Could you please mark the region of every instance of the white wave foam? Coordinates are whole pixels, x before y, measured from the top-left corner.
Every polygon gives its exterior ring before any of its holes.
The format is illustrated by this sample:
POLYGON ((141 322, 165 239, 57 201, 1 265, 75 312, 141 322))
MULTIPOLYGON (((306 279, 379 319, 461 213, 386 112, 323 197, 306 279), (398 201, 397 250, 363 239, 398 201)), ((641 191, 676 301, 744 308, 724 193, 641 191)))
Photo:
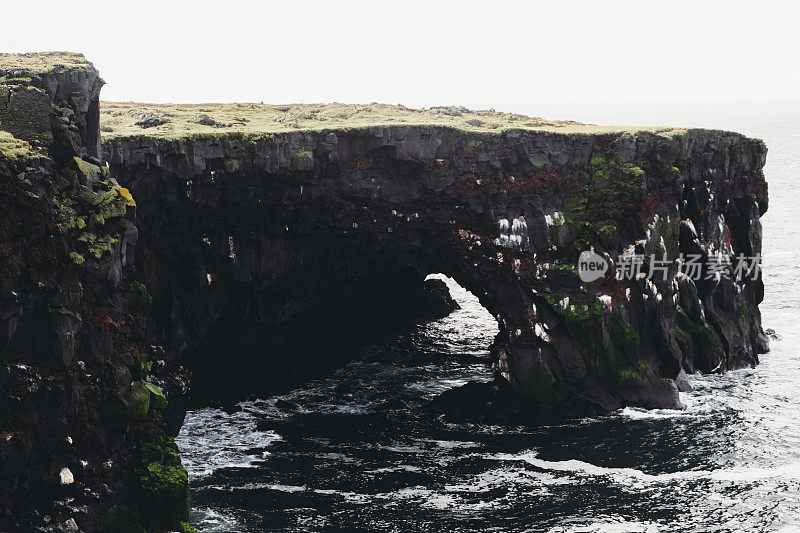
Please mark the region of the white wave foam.
POLYGON ((628 521, 619 518, 620 521, 597 521, 584 525, 559 526, 550 529, 549 533, 660 533, 661 529, 655 524, 650 522, 628 521))
POLYGON ((187 417, 175 441, 181 451, 183 464, 191 478, 197 479, 208 476, 221 469, 228 468, 253 468, 262 460, 262 450, 282 438, 274 431, 257 431, 254 415, 246 410, 228 415, 220 409, 206 408, 194 412, 187 417))
POLYGON ((370 473, 377 474, 382 473, 405 472, 420 472, 424 470, 420 467, 418 467, 411 465, 400 464, 402 465, 398 465, 389 467, 383 467, 375 469, 365 471, 365 473, 370 473))
POLYGON ((224 514, 209 508, 196 508, 192 510, 191 520, 191 524, 205 533, 229 532, 234 531, 242 531, 242 526, 234 515, 224 514))
POLYGON ((705 479, 715 481, 740 482, 750 482, 775 478, 794 480, 800 480, 800 461, 779 465, 722 468, 713 470, 691 470, 658 474, 648 474, 638 469, 622 467, 605 467, 574 459, 559 461, 550 461, 539 459, 533 450, 519 454, 497 454, 488 458, 503 461, 522 461, 542 470, 594 477, 605 477, 628 488, 640 488, 642 484, 652 484, 669 483, 678 480, 696 480, 705 479))

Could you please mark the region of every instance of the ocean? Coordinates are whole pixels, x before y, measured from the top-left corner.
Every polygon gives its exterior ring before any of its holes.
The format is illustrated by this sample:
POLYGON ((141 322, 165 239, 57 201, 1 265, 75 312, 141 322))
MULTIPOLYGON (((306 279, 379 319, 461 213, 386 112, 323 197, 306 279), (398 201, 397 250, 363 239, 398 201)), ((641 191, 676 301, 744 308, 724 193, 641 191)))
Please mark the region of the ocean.
POLYGON ((417 325, 365 345, 346 367, 287 393, 240 402, 238 413, 210 407, 189 412, 177 441, 190 477, 193 499, 192 524, 208 532, 311 531, 549 531, 553 532, 796 531, 800 529, 800 343, 800 181, 794 174, 800 167, 800 102, 747 103, 526 105, 498 106, 499 110, 599 124, 699 127, 730 130, 765 140, 769 150, 765 171, 770 191, 769 209, 762 220, 764 233, 763 273, 767 296, 761 306, 764 328, 774 328, 779 335, 757 368, 733 371, 723 375, 690 375, 695 391, 680 394, 685 411, 626 409, 603 416, 534 427, 452 423, 424 406, 439 393, 472 380, 490 381, 488 346, 497 332, 496 322, 472 294, 446 279, 462 308, 444 319, 417 325))

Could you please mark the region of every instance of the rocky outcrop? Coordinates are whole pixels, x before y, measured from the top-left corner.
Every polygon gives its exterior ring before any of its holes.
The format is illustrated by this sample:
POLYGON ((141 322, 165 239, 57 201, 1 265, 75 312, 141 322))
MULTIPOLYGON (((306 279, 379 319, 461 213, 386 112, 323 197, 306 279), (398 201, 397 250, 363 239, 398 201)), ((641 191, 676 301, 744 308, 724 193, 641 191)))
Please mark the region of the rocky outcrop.
POLYGON ((0 54, 0 130, 6 131, 30 143, 35 147, 44 147, 60 165, 75 154, 82 157, 98 158, 100 148, 99 115, 99 94, 104 83, 97 71, 81 54, 52 52, 33 54, 0 54))
POLYGON ((164 393, 176 397, 187 390, 183 373, 158 365, 158 349, 145 343, 148 296, 145 286, 135 281, 132 262, 138 230, 128 218, 136 202, 92 157, 98 155, 97 97, 101 82, 94 67, 73 55, 67 56, 81 65, 73 68, 62 67, 60 53, 54 65, 52 55, 0 57, 0 65, 15 64, 1 71, 0 90, 0 132, 0 417, 0 531, 131 531, 174 529, 187 518, 188 484, 177 450, 167 429, 176 406, 169 406, 164 393))
POLYGON ((762 142, 722 131, 678 130, 565 134, 548 131, 507 130, 497 134, 482 134, 441 127, 377 127, 340 131, 319 131, 264 135, 201 135, 174 140, 139 137, 115 139, 104 146, 112 174, 139 198, 138 224, 148 252, 140 256, 169 358, 194 367, 203 390, 211 389, 199 370, 215 360, 213 379, 219 385, 227 372, 239 373, 239 360, 260 367, 260 382, 284 382, 306 365, 316 369, 340 360, 335 352, 345 330, 358 335, 391 317, 373 313, 389 311, 408 285, 432 272, 445 272, 474 293, 499 321, 501 331, 494 345, 496 375, 539 409, 611 410, 625 405, 680 407, 675 379, 684 372, 723 370, 757 362, 757 355, 767 349, 757 309, 764 290, 758 274, 741 281, 708 278, 707 266, 697 281, 679 272, 679 254, 700 254, 703 264, 718 251, 729 257, 760 253, 760 216, 767 208, 767 192, 762 172, 766 151, 762 142), (634 280, 616 280, 617 256, 622 253, 667 256, 667 278, 647 279, 647 264, 634 280), (591 283, 581 282, 575 267, 580 251, 591 248, 616 260, 607 276, 591 283))

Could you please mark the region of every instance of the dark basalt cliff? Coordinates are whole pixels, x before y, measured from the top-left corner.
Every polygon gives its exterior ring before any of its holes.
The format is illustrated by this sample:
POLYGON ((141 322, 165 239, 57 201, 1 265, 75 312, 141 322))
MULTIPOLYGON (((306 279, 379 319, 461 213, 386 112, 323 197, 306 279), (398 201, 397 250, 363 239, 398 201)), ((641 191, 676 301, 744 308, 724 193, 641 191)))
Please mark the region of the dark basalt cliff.
MULTIPOLYGON (((302 368, 336 363, 332 334, 370 331, 362 320, 386 321, 382 315, 400 306, 408 284, 432 272, 444 272, 472 291, 499 321, 501 331, 495 343, 496 371, 517 392, 543 407, 592 406, 602 411, 633 404, 649 407, 678 407, 675 379, 683 371, 726 369, 754 363, 766 347, 757 306, 763 294, 762 281, 692 280, 671 267, 668 279, 617 281, 613 275, 590 284, 581 283, 574 268, 579 251, 592 246, 615 257, 626 248, 676 259, 680 253, 722 252, 750 255, 760 252, 760 216, 766 208, 766 186, 761 171, 767 151, 761 142, 730 133, 695 130, 664 134, 648 132, 568 135, 516 130, 484 135, 446 128, 398 126, 260 136, 203 136, 171 141, 139 137, 109 141, 104 148, 112 173, 138 200, 137 222, 148 251, 140 257, 170 355, 204 362, 195 377, 225 383, 221 376, 240 373, 239 357, 259 367, 258 379, 280 383, 302 368)), ((211 382, 197 389, 212 390, 211 382)))
POLYGON ((147 343, 147 317, 150 299, 144 286, 134 279, 133 260, 138 231, 129 217, 136 204, 127 189, 120 187, 96 157, 99 149, 98 95, 102 82, 93 66, 74 53, 0 57, 0 180, 0 531, 135 531, 177 528, 181 520, 188 520, 188 482, 171 435, 184 416, 177 403, 169 405, 164 394, 179 398, 188 389, 182 371, 154 365, 159 349, 147 343))
POLYGON ((760 218, 767 206, 763 142, 727 132, 699 130, 508 129, 486 132, 439 126, 377 126, 268 133, 229 133, 180 136, 117 136, 104 141, 101 166, 96 147, 98 73, 85 61, 78 66, 18 70, 0 81, 0 91, 42 92, 38 122, 15 126, 22 113, 16 103, 0 109, 0 128, 35 144, 0 136, 0 177, 0 344, 0 530, 162 530, 178 528, 187 515, 188 483, 172 438, 180 426, 189 398, 201 403, 284 387, 345 362, 364 335, 451 311, 453 303, 440 283, 424 283, 426 274, 444 272, 473 292, 497 319, 501 330, 492 346, 498 403, 529 414, 602 412, 628 405, 676 408, 685 373, 720 371, 756 363, 767 347, 758 309, 764 290, 758 274, 742 281, 711 276, 695 281, 679 272, 678 254, 755 255, 761 251, 760 218), (579 252, 590 247, 615 259, 620 252, 666 255, 671 262, 667 278, 616 280, 613 271, 593 283, 582 283, 575 268, 579 252), (67 97, 54 87, 78 87, 67 97))

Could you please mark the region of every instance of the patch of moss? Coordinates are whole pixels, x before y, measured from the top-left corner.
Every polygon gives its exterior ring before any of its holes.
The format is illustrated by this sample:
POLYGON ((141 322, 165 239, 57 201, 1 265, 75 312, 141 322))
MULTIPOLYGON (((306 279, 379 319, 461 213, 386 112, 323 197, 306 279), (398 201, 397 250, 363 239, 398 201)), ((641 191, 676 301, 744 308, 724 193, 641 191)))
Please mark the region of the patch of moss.
POLYGON ((571 320, 576 321, 583 321, 598 317, 600 316, 604 307, 602 303, 597 301, 586 303, 577 303, 569 306, 564 310, 562 311, 562 315, 571 320))
POLYGON ((617 379, 620 384, 630 386, 639 383, 642 377, 647 375, 650 371, 646 364, 642 360, 638 360, 633 365, 619 370, 617 375, 617 379))
POLYGON ((580 303, 575 304, 574 309, 568 306, 567 310, 568 314, 566 316, 571 319, 577 321, 582 321, 601 316, 604 306, 600 301, 595 301, 584 304, 580 303))
POLYGON ((127 188, 119 187, 118 193, 125 201, 126 206, 132 207, 136 207, 136 203, 130 192, 127 188))
POLYGON ((170 497, 184 493, 188 480, 186 469, 181 465, 174 466, 170 465, 165 465, 160 462, 153 462, 148 465, 143 476, 140 477, 140 485, 144 490, 153 495, 170 497))
POLYGON ((32 83, 33 79, 30 77, 21 76, 17 77, 11 76, 2 76, 0 79, 0 84, 5 85, 29 85, 32 83))
POLYGON ((81 266, 85 264, 85 258, 79 253, 74 251, 70 251, 69 253, 70 257, 75 264, 79 266, 81 266))
POLYGON ((618 343, 630 343, 634 342, 636 338, 636 334, 633 326, 620 317, 619 318, 611 322, 610 329, 612 340, 618 343))
POLYGON ((590 166, 590 176, 595 183, 595 187, 589 190, 587 205, 593 214, 599 215, 594 219, 603 219, 602 215, 606 215, 606 220, 618 218, 623 212, 626 204, 638 198, 644 173, 642 169, 630 163, 625 163, 603 157, 596 156, 590 166))
POLYGON ((551 264, 551 269, 554 270, 573 273, 573 274, 578 275, 578 269, 576 265, 567 263, 559 263, 555 262, 551 264))
POLYGON ((10 133, 4 131, 0 131, 0 151, 4 157, 17 161, 27 159, 34 160, 47 158, 44 155, 34 150, 28 142, 17 138, 10 133))
POLYGON ((121 187, 112 180, 99 179, 105 176, 99 167, 75 158, 75 168, 85 164, 84 171, 93 178, 82 185, 74 183, 73 187, 52 198, 54 217, 58 228, 66 234, 69 247, 76 253, 86 258, 91 256, 99 260, 105 253, 110 252, 119 241, 120 236, 117 230, 118 226, 108 224, 109 219, 125 216, 127 207, 136 205, 128 189, 121 187))
POLYGON ((747 303, 745 302, 740 305, 737 309, 736 315, 738 319, 748 320, 749 316, 749 309, 747 303))
MULTIPOLYGON (((241 164, 240 160, 235 158, 226 158, 224 162, 225 168, 228 173, 233 173, 237 172, 240 168, 241 164)), ((295 154, 296 157, 299 154, 295 154)))
POLYGON ((628 162, 623 162, 613 158, 609 149, 594 155, 591 160, 589 170, 584 179, 578 181, 563 201, 563 208, 565 215, 565 223, 572 231, 574 238, 574 245, 577 251, 583 251, 598 245, 607 249, 611 246, 620 220, 629 204, 634 204, 641 195, 641 185, 645 170, 628 162))
POLYGON ((198 529, 190 525, 186 522, 181 522, 180 525, 180 532, 183 533, 198 533, 198 529))
POLYGON ((63 307, 57 307, 51 310, 51 315, 58 317, 64 317, 69 318, 73 320, 79 324, 82 323, 82 319, 80 315, 72 311, 67 308, 62 306, 63 307))
POLYGON ((587 302, 577 302, 573 304, 567 305, 566 309, 562 308, 561 303, 558 299, 549 295, 544 295, 545 300, 547 301, 555 312, 567 319, 575 322, 579 322, 599 317, 604 309, 603 303, 598 300, 587 302))
POLYGON ((86 161, 76 156, 73 159, 74 166, 82 177, 84 183, 92 183, 104 179, 107 173, 107 169, 86 161))
POLYGON ((85 232, 77 240, 87 245, 88 250, 96 259, 100 259, 104 253, 109 252, 112 250, 114 244, 118 243, 118 238, 112 235, 104 235, 98 236, 91 232, 85 232))
POLYGON ((187 520, 188 475, 181 463, 179 452, 173 438, 165 435, 162 428, 152 433, 137 445, 137 454, 133 469, 134 479, 138 479, 138 491, 139 504, 153 529, 161 529, 173 530, 178 527, 181 521, 187 520))
POLYGON ((146 387, 142 381, 136 381, 131 384, 131 388, 129 392, 123 399, 128 411, 129 416, 134 420, 141 420, 145 418, 149 410, 150 404, 151 391, 146 387))
POLYGON ((292 159, 293 163, 298 163, 304 159, 306 158, 313 157, 313 153, 310 151, 306 150, 302 150, 293 154, 292 159))
POLYGON ((623 368, 618 373, 618 380, 621 384, 630 385, 635 384, 638 380, 638 375, 633 368, 623 368))

